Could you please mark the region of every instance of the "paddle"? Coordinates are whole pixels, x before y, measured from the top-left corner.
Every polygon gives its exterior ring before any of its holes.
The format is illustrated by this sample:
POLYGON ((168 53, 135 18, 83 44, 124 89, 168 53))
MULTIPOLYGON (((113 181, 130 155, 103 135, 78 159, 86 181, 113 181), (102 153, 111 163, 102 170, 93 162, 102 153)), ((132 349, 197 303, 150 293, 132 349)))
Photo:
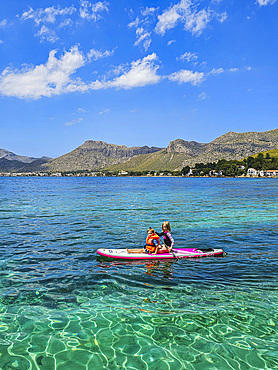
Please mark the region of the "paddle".
POLYGON ((164 244, 166 248, 167 248, 169 253, 171 253, 176 260, 178 260, 178 259, 174 252, 172 251, 174 250, 170 250, 170 246, 169 248, 166 244, 164 244))

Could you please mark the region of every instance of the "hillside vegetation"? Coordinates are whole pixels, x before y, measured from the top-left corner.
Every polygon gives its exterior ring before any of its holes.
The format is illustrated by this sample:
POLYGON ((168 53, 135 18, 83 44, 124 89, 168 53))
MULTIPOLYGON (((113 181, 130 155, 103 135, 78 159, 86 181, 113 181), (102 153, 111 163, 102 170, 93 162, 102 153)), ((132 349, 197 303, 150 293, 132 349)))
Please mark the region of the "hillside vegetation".
MULTIPOLYGON (((267 151, 266 154, 262 153, 258 153, 257 155, 247 157, 242 160, 228 160, 222 159, 217 162, 209 163, 196 163, 195 167, 192 174, 196 176, 216 175, 233 176, 231 177, 237 176, 246 175, 249 168, 253 168, 259 171, 278 170, 278 155, 272 156, 268 153, 272 151, 267 151)), ((189 172, 189 166, 188 168, 184 168, 185 172, 189 172)), ((277 154, 278 150, 273 153, 277 154)))
POLYGON ((272 158, 277 158, 278 156, 278 149, 272 149, 274 150, 270 150, 255 154, 250 157, 256 158, 256 156, 257 158, 259 154, 263 154, 265 157, 267 154, 272 158))
POLYGON ((278 129, 260 133, 256 132, 240 133, 230 132, 221 136, 210 143, 206 144, 193 141, 189 142, 180 139, 170 142, 167 148, 155 153, 152 153, 142 156, 135 157, 119 165, 108 166, 103 169, 110 170, 114 171, 118 170, 133 171, 138 171, 151 170, 155 171, 180 170, 186 166, 194 167, 196 163, 210 163, 219 161, 220 159, 231 160, 241 160, 247 157, 263 151, 277 149, 278 147, 278 129))
POLYGON ((105 167, 105 170, 110 171, 121 171, 121 170, 138 172, 139 171, 163 171, 168 170, 174 171, 180 164, 184 159, 184 154, 172 152, 174 153, 168 153, 166 148, 155 153, 139 155, 121 164, 113 165, 105 167))

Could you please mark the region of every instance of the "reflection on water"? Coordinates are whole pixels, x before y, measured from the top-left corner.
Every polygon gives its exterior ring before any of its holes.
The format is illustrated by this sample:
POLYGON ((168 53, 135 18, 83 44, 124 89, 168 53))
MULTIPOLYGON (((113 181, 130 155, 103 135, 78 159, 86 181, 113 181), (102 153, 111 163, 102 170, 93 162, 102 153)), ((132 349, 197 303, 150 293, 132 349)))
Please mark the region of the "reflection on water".
POLYGON ((278 182, 274 180, 220 179, 192 179, 50 178, 0 178, 0 290, 0 369, 21 369, 52 370, 89 369, 271 369, 278 368, 277 214, 277 205, 273 200, 277 194, 278 182), (147 227, 160 228, 163 220, 170 220, 177 246, 222 248, 228 253, 227 257, 168 261, 104 261, 96 258, 96 248, 109 246, 118 247, 143 245, 147 227))
POLYGON ((100 258, 97 259, 100 261, 99 266, 102 270, 103 268, 106 273, 109 273, 109 269, 115 267, 115 268, 123 266, 129 265, 133 267, 142 267, 140 270, 146 274, 155 277, 166 279, 171 279, 173 276, 174 266, 173 265, 175 262, 171 260, 169 261, 160 261, 152 260, 142 261, 144 260, 139 261, 133 260, 135 261, 123 261, 111 260, 108 262, 104 261, 100 258))

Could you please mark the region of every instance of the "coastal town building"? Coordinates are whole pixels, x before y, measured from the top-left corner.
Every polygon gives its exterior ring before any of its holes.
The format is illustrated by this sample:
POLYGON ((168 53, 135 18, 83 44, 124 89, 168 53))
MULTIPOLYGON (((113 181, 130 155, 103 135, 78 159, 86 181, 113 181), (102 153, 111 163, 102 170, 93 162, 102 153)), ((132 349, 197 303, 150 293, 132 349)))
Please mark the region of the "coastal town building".
POLYGON ((121 176, 128 175, 128 172, 123 170, 122 170, 118 172, 118 175, 121 176))
POLYGON ((248 168, 247 172, 247 176, 257 176, 258 175, 258 171, 256 169, 252 168, 248 168))
MULTIPOLYGON (((158 176, 162 177, 183 176, 193 176, 220 177, 225 176, 225 172, 220 170, 219 171, 211 170, 206 174, 202 171, 198 174, 194 172, 195 170, 194 168, 190 168, 188 172, 185 174, 166 172, 157 172, 151 171, 148 173, 136 173, 132 174, 127 171, 122 170, 116 173, 108 173, 100 171, 96 172, 90 172, 86 171, 82 172, 57 172, 53 173, 49 172, 0 172, 0 177, 26 177, 30 176, 37 177, 78 177, 115 176, 158 176)), ((273 178, 278 177, 278 169, 264 170, 257 170, 253 168, 248 168, 247 172, 242 171, 242 174, 236 176, 239 177, 258 177, 273 178)))
POLYGON ((264 170, 265 176, 270 177, 274 177, 278 176, 278 170, 266 170, 265 172, 264 170))
POLYGON ((249 168, 247 171, 247 177, 278 177, 278 170, 257 170, 253 168, 249 168))
POLYGON ((223 172, 222 174, 222 171, 216 172, 218 171, 212 170, 209 172, 210 177, 211 176, 222 176, 223 172))

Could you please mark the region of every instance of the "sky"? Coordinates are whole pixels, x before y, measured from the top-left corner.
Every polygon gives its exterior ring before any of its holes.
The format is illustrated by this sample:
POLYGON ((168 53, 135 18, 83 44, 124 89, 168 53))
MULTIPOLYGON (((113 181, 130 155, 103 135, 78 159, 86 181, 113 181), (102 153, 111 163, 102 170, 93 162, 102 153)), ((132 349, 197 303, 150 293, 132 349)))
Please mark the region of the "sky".
POLYGON ((179 0, 167 1, 114 0, 93 2, 84 0, 1 0, 0 17, 0 148, 11 151, 19 155, 56 158, 73 150, 88 140, 98 140, 119 145, 167 147, 170 141, 177 139, 207 143, 228 132, 266 131, 278 128, 278 47, 278 0, 179 0))

